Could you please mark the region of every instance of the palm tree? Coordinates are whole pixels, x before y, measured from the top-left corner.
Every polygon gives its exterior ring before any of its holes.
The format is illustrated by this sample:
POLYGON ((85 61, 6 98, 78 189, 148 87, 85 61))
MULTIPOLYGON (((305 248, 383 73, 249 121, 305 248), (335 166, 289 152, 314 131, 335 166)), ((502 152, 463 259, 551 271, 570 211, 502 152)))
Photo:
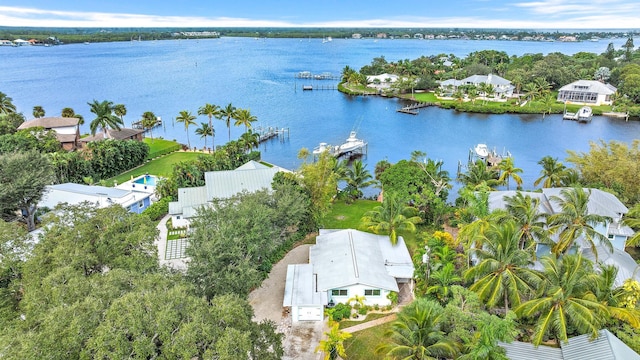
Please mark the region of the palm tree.
POLYGON ((591 191, 586 191, 580 187, 562 189, 559 196, 551 196, 549 200, 554 202, 560 207, 561 211, 549 216, 548 221, 550 234, 559 234, 557 243, 552 247, 551 251, 558 256, 565 254, 572 248, 576 240, 581 239, 590 247, 597 260, 597 255, 596 246, 593 240, 597 240, 611 251, 613 248, 608 238, 594 229, 599 225, 605 226, 611 219, 605 216, 589 213, 588 206, 591 191))
POLYGON ((125 105, 123 104, 115 104, 114 107, 114 114, 120 118, 123 124, 124 124, 124 122, 123 117, 127 114, 127 110, 125 105))
POLYGON ((465 272, 465 278, 475 282, 469 289, 475 291, 488 306, 493 307, 502 302, 506 314, 509 309, 509 305, 514 306, 520 305, 524 295, 533 291, 532 285, 536 283, 538 279, 535 271, 530 268, 532 261, 530 253, 520 248, 520 234, 514 222, 509 221, 502 224, 492 224, 486 233, 486 239, 482 246, 471 250, 478 259, 479 263, 465 272))
POLYGON ((429 285, 426 290, 427 294, 433 294, 441 303, 446 304, 452 294, 451 289, 452 286, 458 284, 462 281, 462 278, 456 273, 455 266, 452 262, 448 262, 439 269, 432 272, 429 277, 428 281, 429 285))
POLYGON ((542 102, 544 107, 543 112, 543 118, 545 114, 546 113, 551 114, 553 105, 556 103, 556 98, 551 93, 547 93, 542 97, 542 102))
POLYGON ((445 334, 441 329, 441 325, 444 320, 443 309, 437 302, 423 298, 419 298, 401 310, 396 321, 392 323, 391 329, 384 333, 389 342, 378 345, 375 350, 375 354, 386 354, 387 359, 437 359, 454 357, 458 351, 456 344, 446 338, 445 334))
POLYGON ((122 120, 113 114, 114 106, 112 102, 106 100, 99 102, 95 100, 91 103, 87 103, 90 107, 90 111, 96 115, 96 117, 90 124, 90 130, 92 135, 96 135, 95 134, 98 128, 101 128, 103 132, 106 136, 106 129, 109 128, 120 130, 123 124, 122 120))
POLYGON ((33 116, 36 118, 40 118, 45 116, 45 111, 42 106, 37 105, 33 107, 33 116))
POLYGON ((230 103, 225 107, 220 109, 220 113, 221 119, 225 120, 226 124, 227 129, 228 127, 229 140, 230 142, 230 134, 231 118, 235 119, 236 115, 236 111, 237 109, 230 103))
POLYGON ((397 242, 397 231, 402 231, 415 232, 416 228, 415 225, 422 221, 419 216, 415 216, 417 209, 406 205, 405 201, 400 199, 393 194, 389 193, 385 195, 381 206, 379 206, 368 212, 362 217, 361 221, 367 229, 377 234, 384 234, 389 235, 391 242, 394 246, 397 242))
POLYGON ((347 167, 345 171, 345 179, 347 183, 347 188, 344 190, 354 199, 360 198, 362 195, 362 191, 359 189, 365 188, 376 183, 376 182, 370 172, 366 169, 366 165, 360 160, 355 160, 351 167, 347 167))
POLYGON ((522 194, 521 192, 517 192, 513 197, 504 197, 505 203, 505 211, 502 217, 504 219, 514 221, 519 230, 519 248, 527 250, 533 249, 537 243, 547 244, 551 244, 547 228, 546 214, 539 211, 540 203, 540 198, 522 194))
POLYGON ((153 144, 153 136, 152 132, 154 126, 155 127, 157 123, 157 117, 153 112, 149 111, 142 113, 142 115, 141 124, 144 129, 148 129, 150 133, 153 144))
POLYGON ((0 92, 0 114, 9 114, 14 113, 16 112, 16 108, 14 104, 12 103, 12 99, 2 92, 0 92))
POLYGON ((69 107, 64 107, 61 112, 61 116, 67 118, 76 118, 79 120, 78 125, 83 125, 84 124, 84 120, 83 116, 75 113, 74 109, 73 109, 69 107))
POLYGON ((509 184, 512 177, 515 182, 519 188, 522 184, 522 178, 518 174, 524 171, 520 168, 515 167, 513 158, 507 157, 498 164, 498 168, 500 169, 501 173, 498 181, 502 183, 506 183, 507 187, 507 190, 509 190, 509 184))
MULTIPOLYGON (((200 115, 206 115, 209 120, 208 126, 211 130, 211 134, 215 133, 214 127, 212 121, 213 117, 219 118, 221 116, 220 107, 209 103, 206 103, 205 105, 199 108, 198 113, 200 115)), ((214 144, 214 136, 212 135, 212 149, 215 149, 214 144)), ((206 137, 205 139, 205 147, 206 145, 206 137)))
POLYGON ((190 144, 189 135, 189 126, 197 124, 195 122, 196 117, 189 111, 185 110, 183 110, 179 112, 179 115, 175 120, 180 123, 183 123, 185 127, 185 130, 187 134, 188 143, 188 147, 191 148, 190 144))
POLYGON ((626 245, 629 246, 638 246, 640 243, 640 231, 637 230, 640 229, 640 203, 639 203, 629 210, 629 212, 625 215, 625 219, 623 220, 624 224, 630 227, 636 231, 636 232, 631 238, 627 240, 626 245))
POLYGON ((606 306, 598 300, 594 291, 598 283, 598 276, 593 270, 591 263, 579 255, 567 255, 560 258, 544 257, 541 261, 543 267, 542 280, 538 288, 538 294, 514 309, 515 313, 520 317, 531 317, 535 318, 536 325, 533 336, 532 343, 536 346, 540 345, 547 336, 555 339, 558 344, 562 341, 567 343, 570 329, 574 329, 580 334, 590 334, 592 338, 597 337, 599 329, 604 322, 608 312, 606 306))
POLYGON ((537 98, 539 94, 539 90, 538 86, 534 83, 528 83, 524 85, 523 89, 529 99, 529 105, 528 103, 529 107, 533 101, 537 98))
POLYGON ((335 360, 338 356, 342 357, 346 357, 346 354, 344 346, 344 341, 352 336, 352 333, 343 332, 339 330, 339 323, 336 322, 332 327, 330 331, 325 333, 326 339, 320 341, 318 346, 315 350, 315 352, 322 351, 325 355, 323 359, 326 360, 335 360))
POLYGON ((562 186, 562 179, 564 174, 566 170, 566 166, 559 162, 557 158, 553 158, 550 156, 545 156, 537 163, 542 166, 541 175, 539 178, 534 181, 534 186, 538 186, 542 181, 542 187, 547 188, 562 186))
POLYGON ((491 190, 501 183, 498 180, 498 172, 486 165, 485 161, 478 159, 476 162, 470 165, 465 173, 460 173, 457 180, 462 183, 467 187, 471 189, 489 189, 491 190))
POLYGON ((244 133, 240 136, 240 140, 245 147, 246 151, 251 151, 251 149, 256 148, 259 146, 259 135, 258 133, 254 133, 250 128, 248 131, 244 133))
POLYGON ((206 140, 207 136, 213 136, 214 132, 214 128, 210 127, 208 123, 201 122, 201 127, 197 128, 195 131, 196 135, 198 135, 205 140, 205 148, 206 146, 206 140))
POLYGON ((255 116, 251 114, 249 109, 237 109, 235 118, 236 120, 234 124, 234 126, 238 126, 243 125, 245 126, 245 130, 247 131, 252 127, 250 123, 257 121, 257 119, 255 116))

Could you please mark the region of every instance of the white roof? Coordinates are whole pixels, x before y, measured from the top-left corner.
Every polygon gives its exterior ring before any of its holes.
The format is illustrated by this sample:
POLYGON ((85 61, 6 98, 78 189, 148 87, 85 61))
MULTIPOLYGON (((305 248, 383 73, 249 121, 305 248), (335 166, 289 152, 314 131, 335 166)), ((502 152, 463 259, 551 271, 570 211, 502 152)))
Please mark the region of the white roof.
POLYGON ((384 82, 388 79, 390 79, 390 82, 394 82, 398 80, 398 76, 394 74, 382 73, 384 74, 376 75, 369 75, 367 76, 367 80, 368 82, 372 82, 376 79, 377 79, 382 82, 384 82))
POLYGON ((351 229, 346 230, 324 231, 316 238, 316 244, 310 248, 309 258, 317 278, 317 284, 318 290, 325 291, 359 284, 392 291, 398 291, 396 277, 407 278, 413 277, 413 263, 403 240, 400 236, 395 246, 390 245, 389 237, 385 235, 377 235, 351 229))
POLYGON ((59 204, 66 203, 73 205, 85 202, 97 203, 101 207, 110 205, 116 203, 126 207, 138 201, 140 201, 151 196, 149 193, 98 186, 91 186, 82 184, 69 183, 50 185, 45 187, 45 191, 43 197, 37 207, 42 207, 53 208, 59 204))
POLYGON ((611 95, 613 94, 618 90, 610 84, 605 84, 601 82, 593 80, 579 80, 563 86, 558 91, 568 91, 589 92, 598 93, 598 94, 611 95))
MULTIPOLYGON (((618 270, 614 284, 614 287, 619 287, 623 285, 624 281, 630 278, 640 281, 640 274, 637 273, 638 265, 631 256, 631 255, 624 251, 614 247, 612 252, 602 245, 596 245, 596 250, 598 257, 598 261, 603 264, 616 266, 618 270)), ((590 248, 587 248, 582 251, 582 256, 587 259, 595 263, 595 255, 590 248)))
POLYGON ((327 299, 326 292, 320 292, 316 291, 316 285, 313 274, 313 265, 309 264, 289 264, 287 270, 285 292, 284 291, 283 307, 294 306, 324 305, 327 304, 327 299))

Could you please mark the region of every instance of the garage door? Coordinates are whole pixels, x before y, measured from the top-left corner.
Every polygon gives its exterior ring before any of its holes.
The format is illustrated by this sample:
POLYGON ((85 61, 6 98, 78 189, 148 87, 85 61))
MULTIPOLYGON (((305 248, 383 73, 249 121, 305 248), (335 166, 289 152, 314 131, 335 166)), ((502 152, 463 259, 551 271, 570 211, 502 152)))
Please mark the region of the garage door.
POLYGON ((321 321, 323 318, 323 314, 322 307, 299 307, 298 310, 298 320, 301 321, 321 321))

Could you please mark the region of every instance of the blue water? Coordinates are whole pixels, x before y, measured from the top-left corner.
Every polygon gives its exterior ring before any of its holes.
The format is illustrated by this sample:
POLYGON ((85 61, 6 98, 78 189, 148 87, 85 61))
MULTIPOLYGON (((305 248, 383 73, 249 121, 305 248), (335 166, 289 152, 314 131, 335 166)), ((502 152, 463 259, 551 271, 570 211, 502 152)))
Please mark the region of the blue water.
MULTIPOLYGON (((127 105, 126 125, 138 120, 144 111, 152 111, 164 120, 164 127, 154 129, 153 135, 202 147, 205 141, 194 134, 196 127, 190 127, 188 138, 183 126, 172 122, 181 110, 188 110, 195 114, 200 106, 207 102, 223 106, 231 102, 235 107, 248 108, 259 120, 254 126, 289 128, 291 136, 285 141, 272 140, 260 146, 264 160, 292 169, 299 167, 298 151, 303 147, 312 148, 320 142, 340 144, 354 128, 369 144, 365 161, 371 171, 379 160, 395 161, 408 158, 413 150, 422 150, 432 158, 444 160, 444 169, 455 175, 458 161, 467 159, 469 149, 479 143, 485 143, 499 151, 508 150, 513 154, 516 165, 524 169, 525 188, 531 188, 540 171, 537 161, 546 155, 566 159, 566 150, 588 151, 590 141, 617 140, 628 142, 639 137, 640 123, 595 116, 591 124, 564 121, 558 116, 532 116, 467 114, 435 108, 422 109, 417 116, 396 113, 401 103, 394 99, 347 96, 333 90, 301 91, 302 85, 328 85, 336 82, 295 80, 294 75, 301 71, 340 73, 346 65, 358 69, 381 54, 389 61, 416 58, 423 55, 450 54, 464 56, 473 51, 488 49, 502 50, 511 55, 558 52, 572 54, 582 51, 603 53, 610 41, 570 43, 452 40, 443 41, 397 40, 337 40, 323 45, 320 39, 278 39, 222 38, 221 39, 142 42, 99 43, 45 47, 0 47, 0 90, 12 98, 18 109, 29 118, 34 104, 43 106, 48 116, 59 116, 62 108, 71 107, 88 121, 80 131, 88 133, 88 124, 93 118, 86 102, 106 100, 127 105)), ((227 129, 221 121, 214 120, 216 146, 228 141, 227 129)), ((232 126, 231 139, 237 139, 245 128, 232 126)), ((619 48, 627 39, 613 39, 615 47, 619 48)), ((197 122, 208 122, 207 117, 199 117, 197 122)))
POLYGON ((142 177, 138 178, 132 182, 134 182, 134 183, 147 185, 154 186, 156 185, 156 181, 157 177, 152 175, 145 175, 142 177))

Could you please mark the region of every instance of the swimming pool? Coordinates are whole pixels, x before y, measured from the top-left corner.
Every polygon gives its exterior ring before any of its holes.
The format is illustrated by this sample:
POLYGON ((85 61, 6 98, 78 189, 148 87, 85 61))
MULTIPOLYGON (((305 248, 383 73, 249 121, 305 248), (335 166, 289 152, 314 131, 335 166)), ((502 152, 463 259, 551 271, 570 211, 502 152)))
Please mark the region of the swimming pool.
POLYGON ((134 180, 133 182, 137 184, 142 184, 152 186, 156 186, 157 179, 159 179, 155 176, 151 175, 145 175, 141 177, 134 180))

